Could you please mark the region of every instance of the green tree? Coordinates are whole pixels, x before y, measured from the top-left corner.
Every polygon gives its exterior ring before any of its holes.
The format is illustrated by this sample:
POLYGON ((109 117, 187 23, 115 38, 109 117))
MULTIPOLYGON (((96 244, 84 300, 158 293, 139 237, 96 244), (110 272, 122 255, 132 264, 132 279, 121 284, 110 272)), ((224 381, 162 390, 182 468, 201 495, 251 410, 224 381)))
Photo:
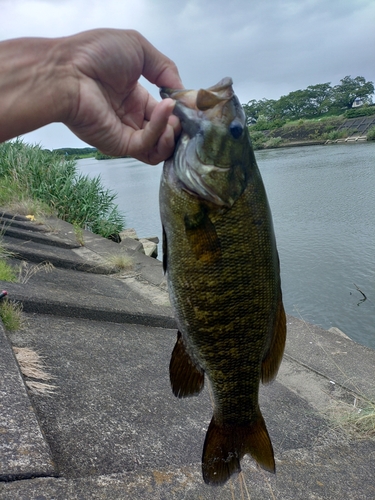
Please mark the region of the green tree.
POLYGON ((242 105, 246 116, 247 125, 250 125, 258 121, 259 118, 266 122, 275 120, 278 116, 279 110, 278 112, 277 103, 279 101, 272 100, 268 100, 264 98, 258 101, 256 100, 252 100, 247 103, 242 105))
POLYGON ((246 124, 249 125, 256 122, 257 121, 260 114, 260 101, 258 101, 254 99, 251 99, 247 104, 243 104, 242 106, 244 110, 246 118, 246 124))
POLYGON ((332 91, 331 82, 326 83, 307 86, 307 90, 309 102, 310 116, 319 116, 323 114, 328 112, 331 106, 332 102, 332 91))
POLYGON ((281 96, 277 103, 277 108, 281 117, 289 119, 298 119, 304 117, 309 114, 309 110, 310 106, 308 92, 307 90, 299 90, 288 93, 286 96, 281 96))
POLYGON ((334 87, 333 90, 333 103, 335 107, 342 108, 351 109, 356 98, 360 98, 365 103, 373 103, 371 98, 374 92, 374 85, 371 81, 366 82, 365 78, 360 76, 353 78, 347 76, 340 80, 341 84, 334 87))

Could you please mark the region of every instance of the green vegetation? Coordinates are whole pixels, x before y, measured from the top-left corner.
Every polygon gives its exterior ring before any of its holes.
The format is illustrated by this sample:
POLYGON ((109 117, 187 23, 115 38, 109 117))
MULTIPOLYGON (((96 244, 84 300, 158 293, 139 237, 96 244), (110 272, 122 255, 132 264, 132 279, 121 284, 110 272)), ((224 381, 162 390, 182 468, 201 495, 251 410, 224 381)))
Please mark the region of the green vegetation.
POLYGON ((0 281, 17 282, 17 277, 15 269, 10 265, 8 263, 6 259, 12 256, 12 254, 6 250, 2 243, 2 239, 0 235, 0 281))
MULTIPOLYGON (((374 86, 373 82, 366 82, 365 78, 360 76, 353 78, 347 76, 342 79, 340 84, 332 87, 330 82, 308 86, 306 89, 293 91, 277 100, 273 100, 263 99, 258 101, 252 100, 243 105, 247 120, 248 126, 255 123, 263 127, 256 130, 268 130, 279 127, 288 120, 294 120, 302 118, 315 118, 330 115, 338 115, 343 114, 347 109, 350 113, 354 112, 356 116, 362 116, 359 110, 352 109, 354 102, 359 98, 363 104, 367 104, 367 110, 375 109, 369 106, 372 102, 371 97, 374 92, 374 86)), ((371 110, 364 113, 372 114, 371 110)))
POLYGON ((375 141, 375 126, 374 126, 370 128, 367 134, 367 140, 371 141, 375 141))
POLYGON ((120 157, 107 155, 99 151, 96 151, 95 158, 95 159, 100 160, 116 159, 121 158, 127 158, 130 157, 126 155, 120 157))
POLYGON ((6 298, 0 302, 0 317, 3 323, 5 328, 10 331, 14 331, 19 330, 23 326, 22 309, 22 305, 13 301, 11 301, 6 298))
POLYGON ((375 115, 375 106, 371 106, 366 104, 358 108, 347 110, 344 115, 347 118, 355 118, 359 117, 375 115))
MULTIPOLYGON (((70 159, 94 158, 98 160, 113 159, 122 158, 126 158, 129 156, 123 156, 119 157, 107 155, 97 150, 96 148, 87 147, 85 148, 61 148, 53 150, 52 153, 58 154, 70 159)), ((50 153, 52 152, 48 150, 43 150, 50 153)))
POLYGON ((17 281, 17 277, 14 270, 12 266, 10 266, 0 255, 0 280, 3 281, 11 282, 15 282, 17 281))
POLYGON ((66 157, 72 157, 73 159, 84 158, 95 157, 97 150, 96 148, 88 147, 84 148, 61 148, 53 150, 53 153, 65 156, 66 157))
POLYGON ((349 132, 346 129, 338 130, 345 120, 344 116, 334 116, 318 119, 301 119, 293 121, 289 121, 276 128, 272 128, 266 131, 262 128, 260 129, 255 125, 249 127, 249 130, 254 149, 260 149, 278 147, 285 145, 292 142, 324 142, 327 140, 334 140, 347 137, 349 132))
POLYGON ((272 148, 281 147, 283 144, 283 139, 280 137, 269 137, 260 131, 254 130, 254 133, 251 128, 250 132, 253 148, 256 150, 268 148, 272 148))
POLYGON ((71 223, 78 227, 88 229, 107 238, 118 233, 124 228, 124 217, 119 212, 114 202, 116 195, 102 186, 100 177, 91 178, 78 173, 74 161, 55 153, 47 152, 36 146, 29 146, 20 141, 0 144, 0 206, 12 207, 18 204, 34 202, 39 208, 44 207, 58 217, 71 223))

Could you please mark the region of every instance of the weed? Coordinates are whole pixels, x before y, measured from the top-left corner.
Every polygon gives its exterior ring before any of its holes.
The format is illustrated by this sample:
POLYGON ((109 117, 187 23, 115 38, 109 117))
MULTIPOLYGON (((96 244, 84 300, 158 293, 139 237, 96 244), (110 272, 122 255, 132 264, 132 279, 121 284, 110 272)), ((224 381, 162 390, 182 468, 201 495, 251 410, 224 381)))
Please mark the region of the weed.
POLYGON ((110 265, 117 271, 130 270, 133 266, 133 262, 131 258, 126 255, 122 254, 118 254, 116 255, 110 256, 107 260, 110 265))
POLYGON ((19 270, 18 281, 24 284, 28 282, 30 278, 39 272, 43 272, 48 273, 53 271, 54 267, 50 262, 44 262, 34 265, 24 261, 20 264, 19 270))
POLYGON ((332 131, 325 133, 322 136, 323 139, 332 141, 343 138, 348 136, 348 132, 344 130, 338 131, 340 130, 332 130, 332 131))
POLYGON ((83 229, 77 222, 73 222, 73 227, 76 239, 78 243, 82 246, 84 246, 83 229))
POLYGON ((375 126, 374 126, 370 128, 367 133, 367 140, 370 141, 375 141, 375 126))
POLYGON ((16 273, 14 269, 6 260, 7 258, 12 257, 12 253, 8 251, 2 243, 1 234, 0 236, 0 280, 3 281, 13 282, 17 281, 16 273))
MULTIPOLYGON (((25 200, 36 200, 62 219, 75 224, 82 228, 86 228, 105 237, 119 233, 124 227, 124 217, 119 212, 114 202, 116 194, 104 188, 101 183, 100 177, 92 178, 79 174, 76 169, 75 162, 59 155, 44 151, 40 147, 27 145, 18 140, 14 142, 0 144, 0 177, 2 186, 0 190, 0 205, 7 206, 25 203, 25 200)), ((28 207, 28 214, 33 213, 28 207)))
POLYGON ((272 137, 266 141, 265 146, 267 148, 274 148, 282 146, 283 140, 281 137, 272 137))
POLYGON ((10 331, 14 331, 19 330, 22 328, 24 321, 22 315, 22 305, 16 302, 7 299, 3 299, 0 303, 0 317, 3 323, 5 328, 10 331))
POLYGON ((0 279, 1 281, 12 282, 16 282, 17 280, 17 276, 13 267, 9 265, 6 261, 0 258, 0 279))
POLYGON ((23 376, 28 377, 25 381, 26 385, 32 392, 40 394, 48 394, 53 393, 57 386, 45 383, 53 378, 53 377, 45 371, 45 366, 42 357, 37 352, 25 347, 13 347, 13 350, 23 376), (37 380, 28 380, 31 378, 37 380))
POLYGON ((375 403, 367 400, 362 400, 358 398, 354 398, 354 404, 351 405, 347 404, 342 404, 338 407, 336 406, 333 417, 335 422, 336 422, 348 432, 354 436, 360 438, 375 437, 375 403))

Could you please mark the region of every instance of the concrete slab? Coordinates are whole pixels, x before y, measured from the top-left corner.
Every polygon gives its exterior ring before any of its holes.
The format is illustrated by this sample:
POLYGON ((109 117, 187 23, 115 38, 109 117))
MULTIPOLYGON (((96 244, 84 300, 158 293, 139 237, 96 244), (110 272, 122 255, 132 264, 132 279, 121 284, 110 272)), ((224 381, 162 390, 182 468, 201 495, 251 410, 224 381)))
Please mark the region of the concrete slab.
POLYGON ((287 355, 317 372, 322 374, 334 383, 342 386, 356 394, 373 401, 375 400, 375 386, 374 382, 375 366, 375 350, 360 345, 346 337, 327 331, 296 318, 288 316, 288 330, 286 350, 287 355))
POLYGON ((275 449, 277 476, 270 475, 258 469, 250 458, 243 459, 243 475, 234 478, 221 489, 205 486, 201 477, 200 460, 205 433, 212 411, 208 388, 198 397, 180 401, 171 394, 168 377, 169 356, 175 341, 175 331, 154 328, 36 315, 27 315, 28 329, 10 335, 16 345, 32 347, 42 354, 58 388, 51 397, 32 396, 44 432, 51 445, 53 456, 62 477, 0 483, 0 499, 122 499, 127 498, 152 499, 227 499, 238 498, 294 500, 340 498, 366 500, 374 497, 374 475, 375 442, 370 440, 354 440, 339 427, 333 424, 305 397, 311 387, 320 403, 329 383, 327 379, 292 360, 284 360, 278 382, 261 388, 261 406, 275 449), (295 386, 291 388, 292 374, 295 386))
MULTIPOLYGON (((42 244, 50 246, 72 249, 80 246, 77 241, 74 242, 68 241, 52 234, 45 234, 41 228, 37 226, 31 230, 18 227, 19 221, 16 226, 13 222, 9 227, 6 223, 1 224, 0 220, 0 230, 3 236, 7 236, 18 239, 23 240, 28 240, 36 242, 42 244)), ((27 223, 24 223, 26 227, 27 223)))
POLYGON ((41 270, 33 274, 23 283, 14 283, 0 282, 0 287, 7 289, 10 299, 22 302, 24 311, 73 317, 93 319, 104 321, 135 323, 146 325, 167 327, 172 328, 175 324, 170 306, 167 292, 140 280, 137 273, 131 271, 111 277, 69 270, 55 268, 48 272, 41 270))
POLYGON ((24 383, 13 354, 12 349, 5 334, 3 326, 0 319, 0 365, 1 369, 0 384, 0 480, 13 480, 17 478, 25 478, 54 475, 55 471, 49 447, 42 434, 36 415, 28 397, 24 383))
MULTIPOLYGON (((80 320, 73 320, 37 315, 27 316, 28 329, 9 336, 20 347, 31 347, 43 356, 58 389, 51 397, 31 395, 44 432, 51 447, 54 459, 60 473, 67 477, 110 474, 126 471, 140 471, 155 468, 172 470, 194 464, 199 464, 206 430, 212 415, 212 408, 208 388, 198 397, 180 400, 173 396, 170 389, 168 370, 170 355, 174 345, 176 332, 172 330, 80 320)), ((282 461, 284 456, 300 451, 306 457, 314 453, 316 449, 333 445, 347 445, 349 439, 339 430, 332 431, 329 422, 307 401, 278 381, 261 389, 261 407, 274 445, 276 457, 282 461)), ((318 380, 314 390, 320 390, 318 380)), ((324 378, 322 384, 328 383, 324 378)))
POLYGON ((78 270, 100 274, 108 274, 113 271, 103 259, 99 259, 97 255, 90 252, 89 250, 80 248, 72 249, 59 247, 55 246, 45 245, 39 242, 28 240, 23 240, 5 235, 3 238, 4 247, 17 258, 31 262, 38 263, 45 262, 49 262, 58 267, 78 270))
POLYGON ((274 477, 250 465, 241 475, 230 480, 224 487, 218 488, 206 486, 200 479, 200 466, 196 464, 173 469, 163 469, 155 467, 149 470, 116 474, 105 476, 94 476, 74 479, 60 478, 45 478, 0 485, 0 500, 122 500, 126 499, 159 500, 225 500, 242 499, 261 500, 331 500, 335 499, 356 500, 367 500, 375 498, 375 487, 371 480, 373 473, 371 462, 374 458, 374 449, 368 449, 367 443, 360 442, 352 445, 351 449, 341 446, 332 449, 332 456, 328 463, 318 450, 315 454, 309 457, 297 456, 284 457, 283 461, 277 463, 278 471, 274 477), (350 451, 356 459, 352 460, 350 451))

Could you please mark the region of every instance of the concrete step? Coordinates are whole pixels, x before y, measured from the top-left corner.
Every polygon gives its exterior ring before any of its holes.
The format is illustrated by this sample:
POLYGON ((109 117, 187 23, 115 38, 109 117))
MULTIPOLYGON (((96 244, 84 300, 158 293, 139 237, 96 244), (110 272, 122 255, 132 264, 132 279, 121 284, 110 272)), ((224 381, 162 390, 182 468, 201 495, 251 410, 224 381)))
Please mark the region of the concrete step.
POLYGON ((12 225, 14 224, 8 225, 4 220, 0 222, 0 231, 3 236, 8 236, 13 238, 20 239, 26 241, 33 241, 44 245, 57 247, 71 249, 81 247, 78 243, 76 243, 62 239, 52 234, 45 234, 41 228, 35 229, 31 229, 29 228, 25 229, 18 226, 12 225))
POLYGON ((7 251, 11 253, 14 258, 36 263, 49 262, 55 266, 60 268, 71 269, 99 274, 111 274, 113 271, 113 266, 111 266, 102 258, 95 253, 84 247, 72 248, 65 248, 60 246, 46 245, 42 242, 28 240, 13 237, 6 234, 3 237, 3 244, 7 251))
POLYGON ((41 431, 36 414, 30 400, 11 347, 6 336, 1 320, 0 321, 0 364, 1 368, 0 387, 0 480, 4 481, 54 475, 56 474, 50 449, 41 431))

